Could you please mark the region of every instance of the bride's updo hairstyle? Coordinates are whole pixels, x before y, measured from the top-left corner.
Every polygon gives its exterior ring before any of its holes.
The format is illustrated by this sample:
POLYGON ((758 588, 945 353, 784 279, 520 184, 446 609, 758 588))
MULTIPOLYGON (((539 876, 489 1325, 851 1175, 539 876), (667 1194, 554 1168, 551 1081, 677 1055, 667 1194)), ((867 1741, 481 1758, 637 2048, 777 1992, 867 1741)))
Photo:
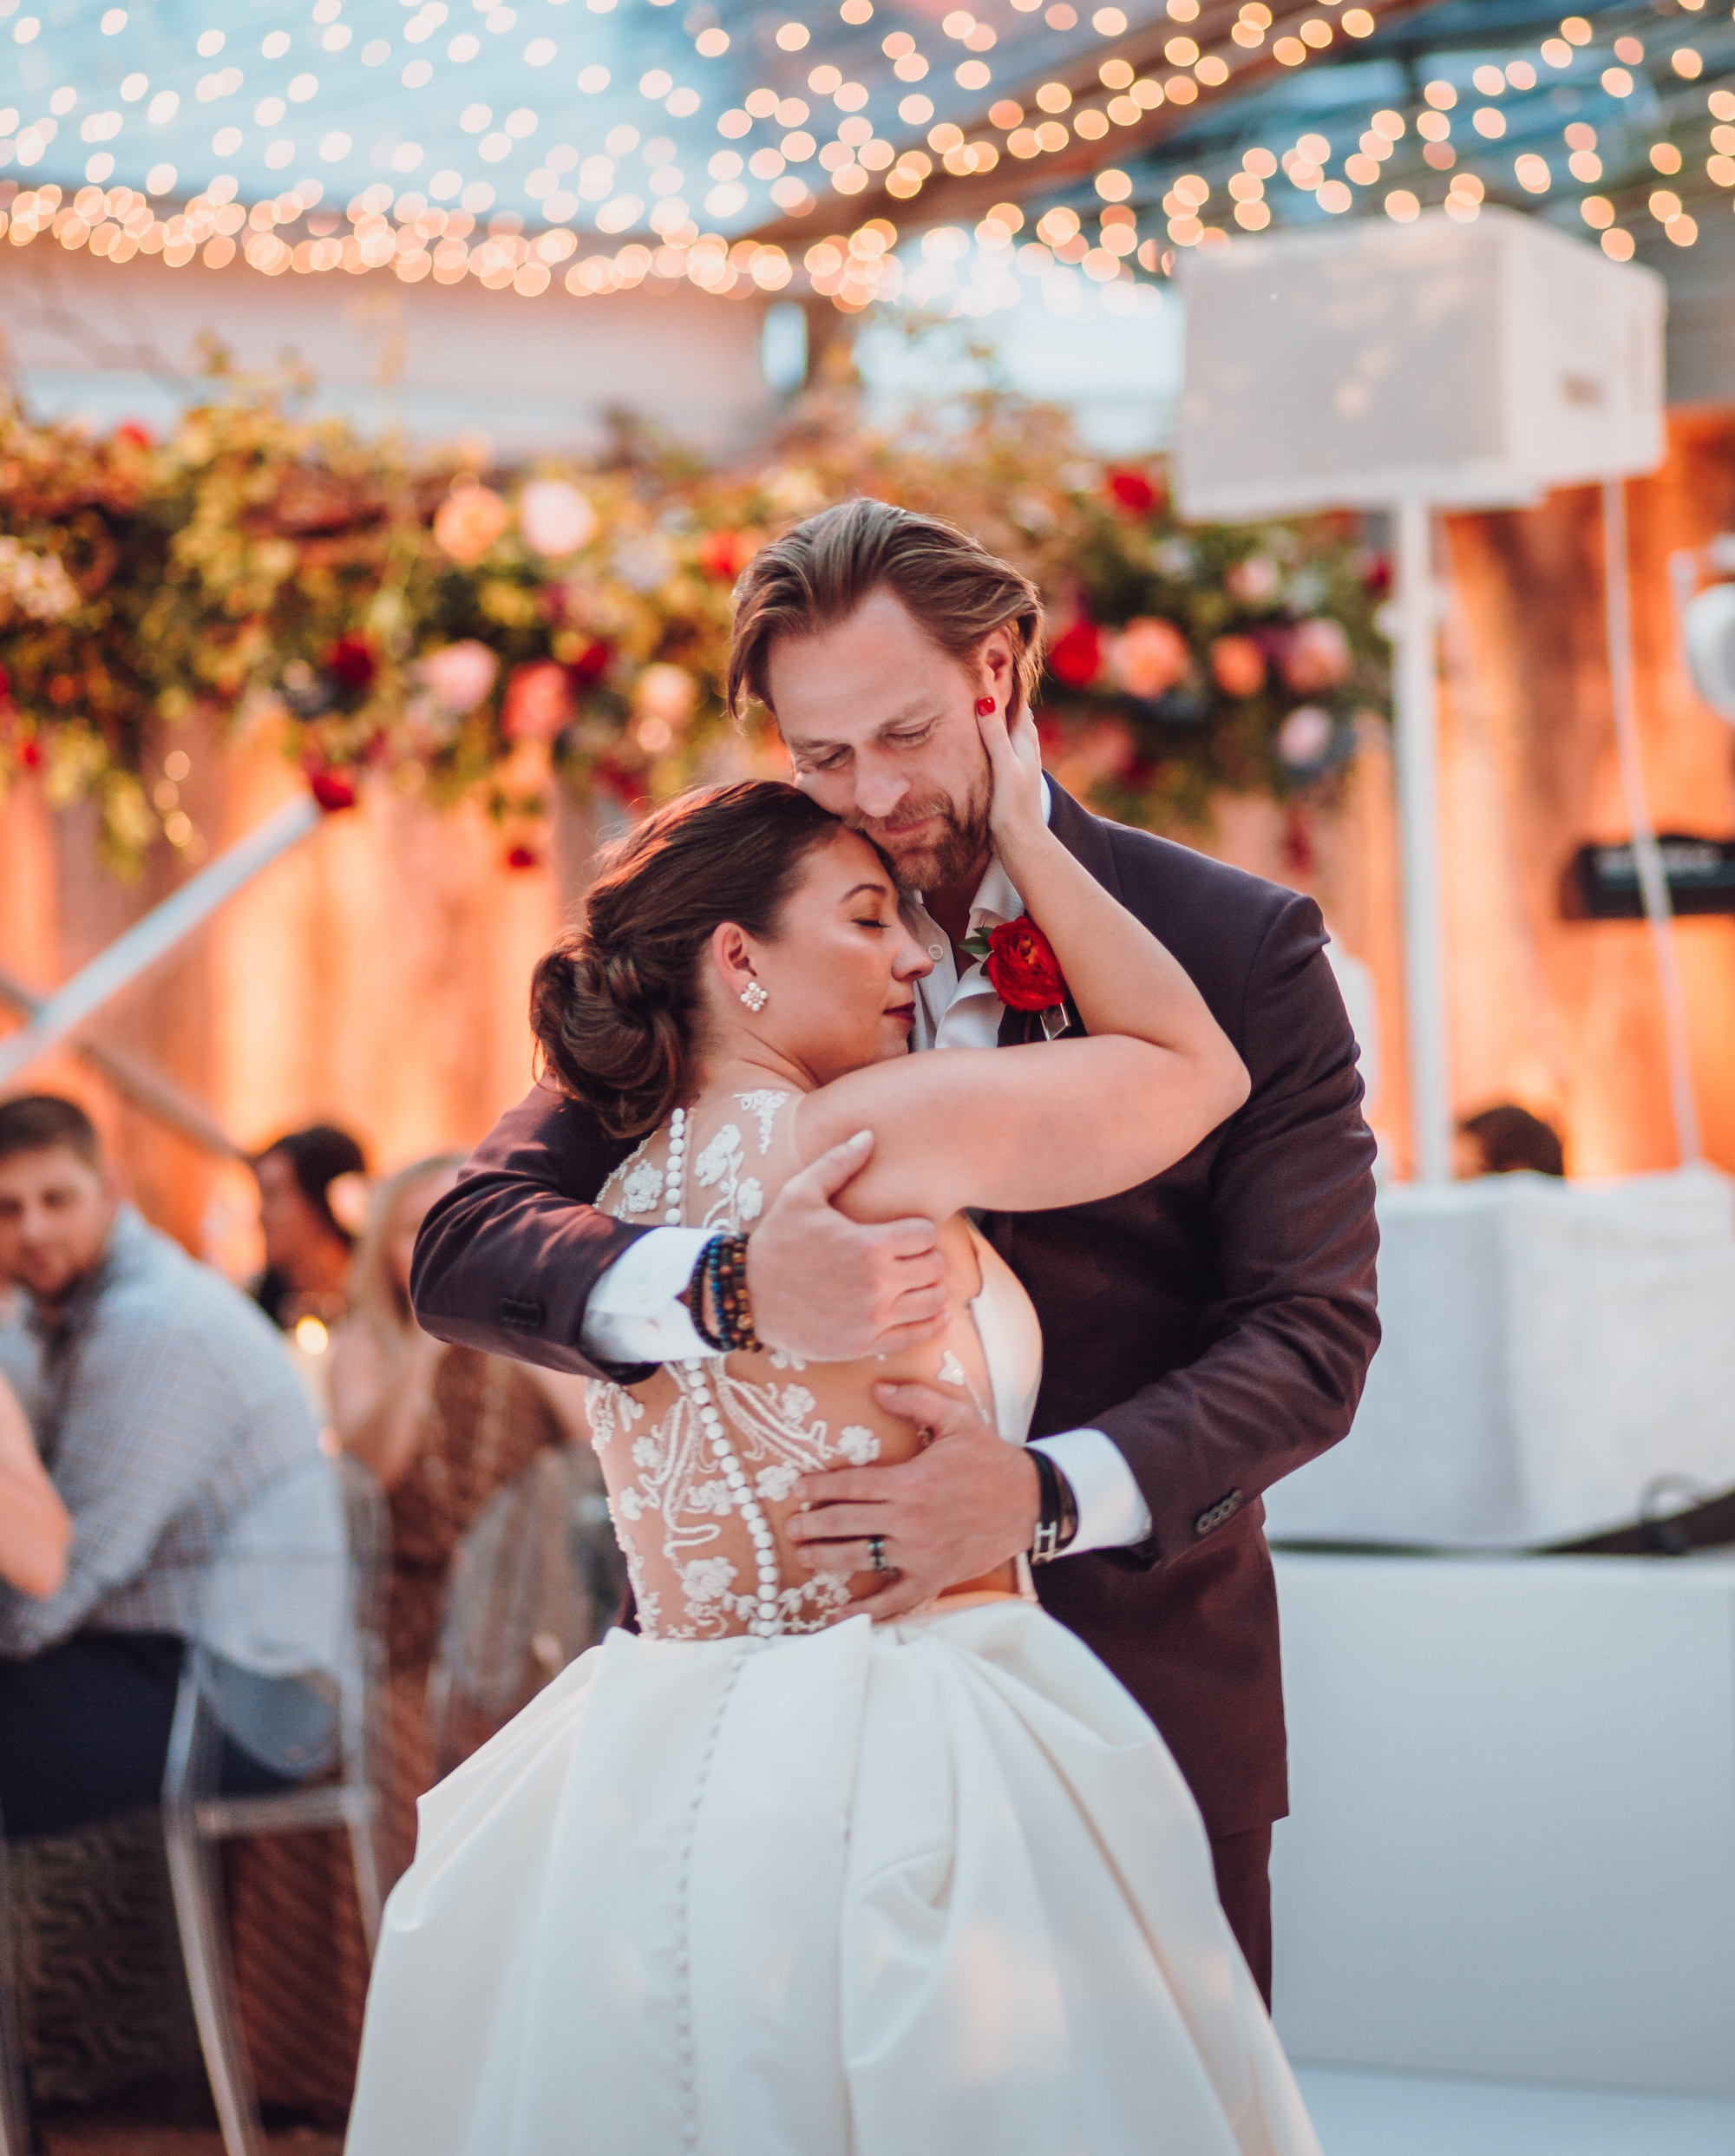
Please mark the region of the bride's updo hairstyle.
POLYGON ((700 979, 704 952, 717 927, 731 922, 762 941, 772 941, 809 855, 834 838, 841 822, 791 784, 749 781, 688 793, 654 813, 609 852, 588 896, 586 919, 539 961, 533 980, 529 1016, 547 1071, 566 1091, 591 1109, 612 1137, 634 1141, 654 1129, 691 1091, 701 1016, 700 979))

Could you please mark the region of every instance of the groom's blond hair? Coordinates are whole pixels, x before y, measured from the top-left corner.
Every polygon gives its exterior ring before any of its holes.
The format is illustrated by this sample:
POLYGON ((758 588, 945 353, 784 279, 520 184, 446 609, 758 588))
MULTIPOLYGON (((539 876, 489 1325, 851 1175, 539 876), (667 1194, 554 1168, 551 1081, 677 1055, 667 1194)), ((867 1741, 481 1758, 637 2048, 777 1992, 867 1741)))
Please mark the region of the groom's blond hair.
POLYGON ((838 625, 879 588, 893 593, 930 639, 951 658, 967 665, 992 632, 1003 629, 1012 645, 1016 685, 1012 711, 1032 705, 1042 672, 1044 613, 1038 589, 1028 576, 944 520, 863 497, 816 514, 760 550, 743 573, 736 588, 733 637, 727 682, 727 708, 738 718, 753 699, 774 711, 767 680, 770 650, 778 639, 810 637, 838 625))

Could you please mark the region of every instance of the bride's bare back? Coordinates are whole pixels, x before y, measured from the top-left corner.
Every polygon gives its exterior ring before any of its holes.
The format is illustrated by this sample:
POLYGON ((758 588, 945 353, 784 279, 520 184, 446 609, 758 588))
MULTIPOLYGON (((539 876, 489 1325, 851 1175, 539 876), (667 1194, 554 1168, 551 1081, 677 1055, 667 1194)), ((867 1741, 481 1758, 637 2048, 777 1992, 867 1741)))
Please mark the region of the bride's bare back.
MULTIPOLYGON (((615 1529, 628 1565, 644 1633, 677 1641, 819 1629, 848 1614, 851 1593, 867 1583, 802 1565, 787 1535, 797 1478, 808 1471, 908 1458, 922 1442, 917 1431, 875 1405, 874 1384, 917 1379, 970 1404, 993 1422, 993 1383, 970 1305, 983 1284, 977 1251, 966 1221, 954 1215, 940 1229, 949 1313, 944 1334, 922 1346, 861 1361, 808 1365, 779 1352, 741 1353, 666 1366, 630 1388, 595 1379, 588 1391, 593 1437, 604 1471, 615 1529)), ((684 1223, 747 1236, 786 1181, 803 1166, 795 1136, 800 1091, 769 1089, 704 1092, 689 1112, 654 1131, 610 1176, 598 1201, 603 1210, 636 1224, 665 1225, 676 1205, 684 1223)), ((1000 1577, 959 1583, 960 1589, 1012 1584, 1012 1567, 1000 1577)))

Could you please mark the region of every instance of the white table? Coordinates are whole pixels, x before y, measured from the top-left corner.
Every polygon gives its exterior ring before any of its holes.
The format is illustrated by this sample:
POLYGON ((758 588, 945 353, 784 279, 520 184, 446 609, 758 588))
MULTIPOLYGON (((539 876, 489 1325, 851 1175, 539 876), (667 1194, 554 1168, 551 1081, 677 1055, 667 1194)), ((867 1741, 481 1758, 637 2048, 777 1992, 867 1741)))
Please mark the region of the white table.
POLYGON ((1294 2057, 1317 2063, 1735 2097, 1735 1560, 1306 1555, 1277 1557, 1293 1762, 1293 1818, 1278 1826, 1274 1859, 1277 2022, 1294 2057))
POLYGON ((1438 1189, 1389 1185, 1379 1193, 1381 1344, 1349 1438, 1267 1494, 1269 1531, 1274 1541, 1511 1550, 1575 1540, 1735 1489, 1735 1186, 1716 1171, 1702 1169, 1595 1184, 1516 1174, 1438 1189))

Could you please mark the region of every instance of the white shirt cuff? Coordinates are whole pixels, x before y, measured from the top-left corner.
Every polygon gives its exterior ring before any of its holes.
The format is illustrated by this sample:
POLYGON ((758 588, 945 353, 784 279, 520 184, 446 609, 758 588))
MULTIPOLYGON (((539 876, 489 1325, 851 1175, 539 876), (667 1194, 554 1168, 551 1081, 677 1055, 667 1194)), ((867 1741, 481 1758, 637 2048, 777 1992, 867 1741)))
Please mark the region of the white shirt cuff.
POLYGON ((589 1299, 579 1344, 593 1360, 619 1364, 662 1363, 704 1358, 716 1352, 700 1337, 685 1305, 678 1299, 687 1287, 701 1250, 713 1237, 713 1230, 672 1226, 653 1229, 639 1238, 599 1277, 589 1299))
POLYGON ((1078 1532, 1061 1556, 1129 1546, 1146 1540, 1152 1529, 1150 1511, 1124 1456, 1104 1432, 1086 1427, 1031 1441, 1051 1458, 1071 1485, 1078 1513, 1078 1532))

